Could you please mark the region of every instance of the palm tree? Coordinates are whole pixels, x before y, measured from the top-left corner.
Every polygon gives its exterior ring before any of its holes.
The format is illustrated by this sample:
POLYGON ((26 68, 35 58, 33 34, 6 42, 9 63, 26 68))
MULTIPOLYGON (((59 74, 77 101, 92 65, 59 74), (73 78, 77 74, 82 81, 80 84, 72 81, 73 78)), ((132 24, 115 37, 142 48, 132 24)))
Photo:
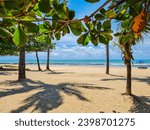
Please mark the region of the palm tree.
MULTIPOLYGON (((124 8, 120 11, 120 12, 116 18, 120 23, 121 20, 121 32, 115 34, 115 36, 116 36, 120 37, 118 39, 119 47, 120 47, 122 51, 123 57, 127 70, 127 74, 126 91, 125 95, 132 95, 132 81, 131 83, 132 71, 131 60, 133 59, 132 52, 132 46, 137 44, 142 37, 142 34, 147 33, 149 33, 150 29, 150 24, 148 24, 150 20, 149 14, 148 16, 149 10, 150 0, 146 0, 148 1, 139 1, 139 3, 134 5, 133 2, 133 1, 127 3, 124 1, 120 4, 118 4, 118 5, 115 10, 116 10, 120 7, 124 8), (125 5, 126 4, 133 5, 125 8, 124 9, 125 5)), ((117 6, 117 3, 116 4, 117 6)))

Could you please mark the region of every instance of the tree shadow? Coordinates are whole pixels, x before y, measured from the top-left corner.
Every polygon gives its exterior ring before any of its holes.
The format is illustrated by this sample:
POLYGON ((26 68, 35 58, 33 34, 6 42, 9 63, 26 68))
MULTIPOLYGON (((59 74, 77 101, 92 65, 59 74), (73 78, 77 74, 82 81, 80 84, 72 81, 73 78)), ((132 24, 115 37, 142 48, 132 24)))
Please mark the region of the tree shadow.
POLYGON ((18 71, 18 69, 12 68, 4 68, 0 69, 0 71, 18 71))
POLYGON ((132 98, 133 102, 133 106, 131 107, 130 112, 141 113, 150 113, 150 96, 137 96, 133 95, 132 98))
MULTIPOLYGON (((135 81, 144 82, 148 84, 149 86, 150 84, 150 77, 148 76, 145 78, 140 78, 132 77, 133 82, 135 79, 135 81)), ((122 80, 126 80, 126 78, 108 78, 106 79, 101 79, 101 81, 110 81, 113 80, 111 81, 122 80)))
POLYGON ((59 72, 52 70, 51 70, 47 73, 50 74, 75 74, 72 72, 59 72))
POLYGON ((125 77, 123 76, 113 74, 107 74, 114 77, 125 77))
POLYGON ((35 112, 36 110, 43 113, 48 112, 46 111, 50 110, 54 109, 58 107, 63 103, 63 99, 60 93, 61 92, 71 96, 75 96, 80 100, 89 102, 89 100, 85 97, 83 96, 82 92, 76 89, 77 87, 82 88, 82 85, 84 85, 83 88, 86 89, 97 89, 101 90, 108 89, 110 88, 101 87, 103 88, 99 87, 90 86, 83 84, 64 83, 56 84, 47 84, 40 81, 33 81, 28 79, 26 80, 21 82, 7 81, 3 84, 15 85, 16 84, 21 84, 21 87, 16 89, 5 89, 5 91, 0 92, 0 98, 6 97, 7 96, 19 94, 23 94, 29 92, 33 90, 37 90, 37 92, 31 95, 24 100, 23 101, 24 105, 16 109, 11 111, 11 112, 16 113, 23 112, 32 107, 34 107, 34 109, 30 112, 35 112))
POLYGON ((5 75, 3 76, 7 75, 5 76, 10 75, 12 74, 6 71, 2 71, 4 72, 0 72, 0 75, 5 75))

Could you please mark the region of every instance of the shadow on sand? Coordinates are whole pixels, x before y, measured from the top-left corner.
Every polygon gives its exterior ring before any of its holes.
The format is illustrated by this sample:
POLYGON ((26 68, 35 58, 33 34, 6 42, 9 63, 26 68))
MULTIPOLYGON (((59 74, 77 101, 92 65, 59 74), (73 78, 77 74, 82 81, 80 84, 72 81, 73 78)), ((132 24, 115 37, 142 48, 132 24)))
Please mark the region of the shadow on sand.
MULTIPOLYGON (((130 108, 130 112, 141 113, 150 113, 150 96, 138 96, 132 95, 132 98, 131 96, 133 103, 133 105, 131 109, 130 108)), ((150 77, 148 76, 145 78, 138 78, 134 77, 132 78, 133 82, 134 80, 136 81, 143 82, 149 85, 150 85, 150 77)), ((122 80, 126 80, 126 78, 124 77, 111 75, 111 76, 118 77, 118 78, 103 79, 100 81, 109 81, 113 80, 111 81, 122 80)))
POLYGON ((139 113, 150 113, 150 96, 139 96, 141 97, 133 95, 132 97, 133 103, 133 105, 131 109, 130 108, 130 112, 139 113))
POLYGON ((34 93, 28 97, 22 102, 25 104, 15 110, 13 110, 10 112, 16 113, 23 112, 32 107, 34 107, 34 109, 30 112, 34 112, 36 111, 44 113, 48 111, 56 108, 60 106, 63 102, 63 98, 60 93, 61 92, 71 96, 75 96, 80 100, 89 102, 89 100, 85 97, 83 95, 77 88, 91 89, 104 90, 108 90, 112 88, 102 87, 94 87, 93 85, 87 84, 78 84, 68 83, 52 84, 47 84, 40 81, 33 81, 29 79, 26 80, 21 82, 20 83, 15 81, 6 81, 0 84, 3 84, 13 86, 13 85, 15 86, 19 84, 22 87, 15 89, 5 89, 5 90, 0 92, 0 98, 17 94, 23 94, 32 91, 33 89, 35 93, 34 93), (37 93, 36 91, 37 89, 37 93))
MULTIPOLYGON (((145 78, 140 78, 132 77, 133 82, 135 80, 140 82, 144 82, 148 84, 149 86, 150 84, 150 77, 148 76, 145 78)), ((126 78, 125 77, 119 78, 120 77, 117 78, 113 78, 101 79, 101 81, 110 81, 113 80, 111 81, 122 80, 126 80, 126 78)), ((116 77, 116 76, 115 75, 115 77, 116 77)))

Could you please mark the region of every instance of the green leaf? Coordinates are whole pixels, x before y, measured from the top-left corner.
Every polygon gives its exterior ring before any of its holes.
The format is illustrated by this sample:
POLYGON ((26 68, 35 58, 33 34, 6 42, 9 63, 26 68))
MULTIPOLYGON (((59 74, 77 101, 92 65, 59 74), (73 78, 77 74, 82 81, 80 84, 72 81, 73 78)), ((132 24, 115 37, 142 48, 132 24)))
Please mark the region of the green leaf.
POLYGON ((103 7, 100 11, 101 15, 102 13, 104 16, 106 11, 103 7))
POLYGON ((18 17, 19 20, 24 21, 31 21, 31 22, 37 19, 31 16, 21 16, 23 17, 18 17))
POLYGON ((65 4, 60 4, 57 9, 57 14, 60 19, 68 19, 68 14, 67 16, 68 10, 65 4))
POLYGON ((96 46, 98 45, 99 41, 98 37, 94 36, 96 35, 90 34, 90 39, 92 43, 96 46))
POLYGON ((51 29, 51 26, 49 21, 44 21, 43 26, 45 29, 51 29))
POLYGON ((105 18, 106 17, 101 14, 96 14, 95 17, 96 20, 104 20, 105 18))
POLYGON ((121 27, 124 28, 130 28, 130 24, 132 24, 131 19, 127 19, 125 20, 121 23, 121 27))
POLYGON ((106 20, 105 22, 104 20, 103 26, 104 30, 110 30, 111 28, 111 24, 110 20, 106 20))
POLYGON ((99 1, 101 0, 84 0, 90 3, 100 2, 99 1))
POLYGON ((108 41, 106 36, 101 34, 100 36, 99 34, 99 39, 100 43, 107 44, 108 44, 108 41))
POLYGON ((46 35, 44 33, 43 35, 38 36, 34 39, 39 43, 44 43, 46 38, 46 35))
POLYGON ((49 44, 51 44, 51 40, 49 36, 47 35, 46 39, 46 43, 49 44))
POLYGON ((97 31, 99 31, 100 33, 102 25, 101 22, 98 22, 97 25, 97 31))
POLYGON ((9 32, 9 31, 4 28, 0 27, 0 37, 5 37, 3 38, 7 37, 6 38, 14 36, 9 32))
POLYGON ((129 34, 127 35, 122 36, 121 42, 124 44, 126 44, 128 42, 132 42, 133 36, 134 35, 129 34))
POLYGON ((39 27, 39 32, 41 33, 49 31, 49 30, 44 27, 43 24, 40 24, 39 27))
POLYGON ((39 31, 39 27, 35 24, 30 22, 22 22, 22 24, 26 27, 28 32, 33 33, 37 33, 39 31))
POLYGON ((115 37, 120 36, 123 34, 121 33, 115 33, 114 36, 117 36, 115 37))
POLYGON ((38 10, 34 13, 36 13, 36 15, 42 18, 43 17, 42 13, 38 10))
POLYGON ((112 10, 110 10, 106 12, 105 11, 105 15, 106 17, 112 19, 110 18, 115 18, 117 14, 112 10))
POLYGON ((58 40, 60 40, 61 36, 61 34, 62 33, 58 32, 55 34, 55 38, 58 40))
POLYGON ((72 10, 70 10, 69 13, 69 19, 72 20, 75 16, 75 12, 72 10))
POLYGON ((84 27, 81 22, 74 22, 70 23, 70 26, 69 26, 72 32, 75 36, 77 36, 82 35, 80 34, 84 31, 84 27))
POLYGON ((111 30, 106 30, 102 32, 101 33, 101 34, 108 35, 114 32, 111 30))
POLYGON ((112 39, 114 38, 110 35, 104 35, 106 36, 108 41, 114 40, 112 39))
POLYGON ((50 12, 45 15, 48 17, 52 16, 56 13, 56 9, 54 7, 53 10, 52 8, 50 12))
POLYGON ((39 4, 38 7, 39 5, 39 10, 44 13, 48 13, 50 10, 51 9, 50 2, 49 0, 40 0, 39 4))
POLYGON ((63 36, 70 33, 70 31, 68 27, 69 26, 64 26, 63 29, 63 33, 62 34, 63 36))
POLYGON ((21 47, 21 46, 25 46, 25 45, 27 42, 27 37, 25 33, 20 25, 18 25, 18 27, 14 33, 13 37, 13 41, 17 47, 18 46, 21 47))
POLYGON ((84 46, 88 45, 88 44, 90 40, 87 32, 86 34, 82 34, 78 39, 77 42, 78 44, 82 44, 84 46))

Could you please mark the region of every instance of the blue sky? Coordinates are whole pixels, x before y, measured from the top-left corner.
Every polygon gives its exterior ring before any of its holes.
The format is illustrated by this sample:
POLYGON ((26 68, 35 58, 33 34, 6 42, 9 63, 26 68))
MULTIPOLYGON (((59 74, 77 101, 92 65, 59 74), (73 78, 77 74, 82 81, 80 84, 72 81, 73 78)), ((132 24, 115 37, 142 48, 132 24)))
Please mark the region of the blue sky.
MULTIPOLYGON (((57 43, 56 50, 53 51, 51 55, 52 59, 105 59, 105 46, 101 44, 96 47, 90 43, 88 46, 84 47, 83 48, 80 44, 79 46, 76 41, 78 37, 74 36, 71 34, 69 35, 67 35, 64 37, 59 41, 57 41, 57 43)), ((69 8, 75 10, 76 14, 76 18, 82 18, 86 15, 89 15, 99 7, 105 0, 101 0, 101 2, 93 4, 91 4, 84 1, 86 0, 68 0, 68 2, 69 8)), ((133 54, 136 60, 137 59, 149 59, 150 55, 149 51, 150 49, 150 45, 149 41, 150 39, 148 37, 144 37, 144 42, 140 42, 138 45, 133 47, 133 54)), ((117 46, 114 46, 113 40, 110 44, 110 58, 113 59, 121 59, 121 53, 117 46)), ((45 57, 45 55, 43 52, 40 56, 45 57)), ((113 28, 115 28, 114 26, 113 28)))
MULTIPOLYGON (((51 55, 51 59, 105 59, 105 46, 101 44, 96 47, 90 43, 88 46, 84 47, 76 43, 78 37, 74 36, 71 34, 64 36, 60 41, 56 41, 56 49, 52 51, 51 55)), ((101 0, 101 2, 95 4, 91 4, 84 1, 86 0, 68 0, 68 4, 70 9, 75 10, 76 14, 76 18, 82 18, 86 15, 89 15, 99 7, 105 0, 101 0)), ((135 59, 150 59, 150 41, 149 43, 150 37, 144 37, 144 42, 139 43, 138 45, 133 47, 133 54, 135 59)), ((113 42, 113 40, 110 44, 110 58, 113 59, 121 59, 121 52, 116 45, 115 47, 113 42)), ((34 59, 35 57, 35 53, 31 53, 33 54, 27 54, 27 59, 34 59)), ((45 59, 46 59, 46 53, 42 53, 44 52, 40 53, 40 58, 45 59)), ((112 27, 115 28, 115 25, 112 27)))

